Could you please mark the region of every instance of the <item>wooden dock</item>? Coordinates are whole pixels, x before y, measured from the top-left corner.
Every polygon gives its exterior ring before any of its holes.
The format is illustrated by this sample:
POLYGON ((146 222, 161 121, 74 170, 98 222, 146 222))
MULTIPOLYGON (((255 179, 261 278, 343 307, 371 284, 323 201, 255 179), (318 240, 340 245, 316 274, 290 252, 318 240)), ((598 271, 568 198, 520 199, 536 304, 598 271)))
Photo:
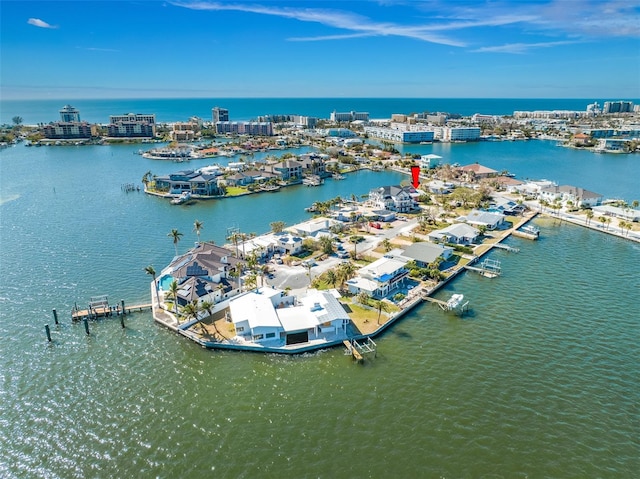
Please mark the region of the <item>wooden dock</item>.
POLYGON ((469 265, 464 266, 465 269, 471 271, 476 272, 487 278, 495 278, 501 275, 501 266, 498 260, 485 259, 480 265, 480 267, 469 265))
POLYGON ((129 314, 135 312, 140 312, 152 309, 152 303, 145 303, 129 306, 125 306, 124 301, 117 305, 110 305, 106 295, 101 296, 92 297, 87 308, 85 309, 81 309, 76 306, 72 309, 71 314, 72 320, 77 321, 87 319, 95 319, 129 314))
POLYGON ((377 354, 377 346, 375 342, 369 337, 367 337, 365 342, 360 343, 354 339, 352 341, 344 340, 343 343, 346 348, 345 355, 350 355, 358 362, 363 362, 366 355, 373 354, 375 357, 377 354))

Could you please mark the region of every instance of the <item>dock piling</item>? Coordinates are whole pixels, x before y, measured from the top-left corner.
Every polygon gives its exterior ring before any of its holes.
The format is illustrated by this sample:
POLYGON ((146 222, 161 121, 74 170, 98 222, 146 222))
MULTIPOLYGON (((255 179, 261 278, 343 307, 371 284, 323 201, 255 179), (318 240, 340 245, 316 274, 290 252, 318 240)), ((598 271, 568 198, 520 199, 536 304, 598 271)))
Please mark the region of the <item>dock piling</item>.
POLYGON ((126 314, 125 307, 125 303, 124 299, 121 299, 122 315, 125 315, 126 314))
POLYGON ((53 315, 55 324, 57 325, 59 324, 57 312, 55 308, 53 308, 53 315))
POLYGON ((50 328, 48 324, 45 325, 45 330, 48 342, 52 342, 50 330, 50 328))
POLYGON ((90 334, 89 328, 88 321, 87 317, 84 317, 83 319, 85 330, 87 335, 91 335, 90 334))
POLYGON ((121 326, 124 330, 125 326, 124 319, 124 315, 120 315, 120 320, 121 326))

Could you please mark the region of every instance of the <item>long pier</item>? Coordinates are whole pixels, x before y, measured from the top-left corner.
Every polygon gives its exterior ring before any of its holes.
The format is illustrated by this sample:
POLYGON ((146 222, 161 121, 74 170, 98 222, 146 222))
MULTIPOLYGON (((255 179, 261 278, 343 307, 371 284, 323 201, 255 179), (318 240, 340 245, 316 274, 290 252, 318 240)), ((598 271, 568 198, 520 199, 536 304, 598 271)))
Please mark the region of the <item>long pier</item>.
POLYGON ((125 315, 135 312, 140 312, 152 309, 152 303, 144 303, 126 306, 123 299, 120 304, 114 305, 109 305, 107 298, 107 296, 93 297, 86 309, 80 309, 76 306, 72 309, 71 314, 72 320, 77 321, 87 319, 95 319, 113 316, 125 315))

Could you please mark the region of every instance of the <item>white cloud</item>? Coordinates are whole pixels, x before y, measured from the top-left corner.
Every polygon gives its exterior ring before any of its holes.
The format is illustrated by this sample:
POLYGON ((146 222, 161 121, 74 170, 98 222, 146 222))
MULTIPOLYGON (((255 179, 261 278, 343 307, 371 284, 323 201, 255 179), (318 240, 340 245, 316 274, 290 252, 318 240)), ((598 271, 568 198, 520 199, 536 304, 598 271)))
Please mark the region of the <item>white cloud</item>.
POLYGON ((179 2, 172 2, 173 5, 196 10, 209 10, 213 11, 230 10, 289 18, 301 21, 319 23, 331 27, 352 31, 355 35, 311 37, 307 38, 295 38, 296 41, 304 41, 325 40, 341 38, 352 38, 356 36, 394 36, 405 37, 428 42, 463 47, 466 43, 431 33, 428 26, 409 26, 388 22, 376 22, 367 17, 350 12, 315 8, 292 8, 242 4, 225 4, 213 2, 195 2, 191 3, 179 2))
POLYGON ((482 47, 472 51, 479 52, 500 53, 521 54, 526 53, 530 50, 535 49, 553 47, 563 45, 578 43, 574 41, 558 41, 554 42, 524 43, 514 43, 497 46, 482 47))
POLYGON ((57 26, 50 25, 50 24, 40 19, 36 18, 29 18, 27 22, 28 24, 41 28, 55 29, 57 26))

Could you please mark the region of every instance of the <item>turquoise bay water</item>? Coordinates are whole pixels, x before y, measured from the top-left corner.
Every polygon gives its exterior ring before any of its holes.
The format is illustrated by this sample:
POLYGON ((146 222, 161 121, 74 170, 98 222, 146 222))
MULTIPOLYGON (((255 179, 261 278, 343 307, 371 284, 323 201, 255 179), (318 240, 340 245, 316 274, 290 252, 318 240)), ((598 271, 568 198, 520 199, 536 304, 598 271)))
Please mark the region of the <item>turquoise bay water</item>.
MULTIPOLYGON (((634 477, 640 468, 638 409, 640 402, 640 325, 636 301, 640 285, 640 245, 544 218, 535 221, 543 237, 537 242, 510 238, 520 254, 497 251, 490 256, 502 262, 503 276, 491 281, 468 272, 447 286, 440 297, 461 291, 471 301, 472 313, 460 319, 427 304, 416 309, 378 339, 378 357, 360 367, 337 349, 297 357, 206 351, 154 324, 149 313, 131 315, 124 331, 117 320, 90 322, 91 336, 68 318, 73 303, 84 304, 90 296, 107 293, 112 301, 147 302, 150 294, 144 267, 152 263, 159 271, 175 254, 168 232, 175 227, 185 234, 178 247, 183 251, 196 240, 192 221, 204 221, 203 238, 223 242, 228 226, 261 233, 277 218, 290 224, 308 217, 303 208, 320 199, 366 193, 372 187, 401 181, 399 174, 362 172, 317 188, 295 187, 277 193, 176 207, 163 200, 121 190, 122 183, 139 182, 147 169, 161 175, 185 165, 142 159, 135 146, 18 148, 0 150, 0 477, 82 478, 87 477, 505 477, 634 477), (43 327, 52 326, 53 344, 47 344, 43 327), (51 308, 58 308, 61 324, 54 327, 51 308)), ((640 190, 629 178, 640 177, 638 157, 599 156, 556 148, 547 142, 479 145, 452 145, 446 156, 449 162, 467 163, 470 158, 514 173, 578 183, 609 196, 637 199, 640 190), (580 181, 571 181, 570 171, 579 172, 580 181)))

